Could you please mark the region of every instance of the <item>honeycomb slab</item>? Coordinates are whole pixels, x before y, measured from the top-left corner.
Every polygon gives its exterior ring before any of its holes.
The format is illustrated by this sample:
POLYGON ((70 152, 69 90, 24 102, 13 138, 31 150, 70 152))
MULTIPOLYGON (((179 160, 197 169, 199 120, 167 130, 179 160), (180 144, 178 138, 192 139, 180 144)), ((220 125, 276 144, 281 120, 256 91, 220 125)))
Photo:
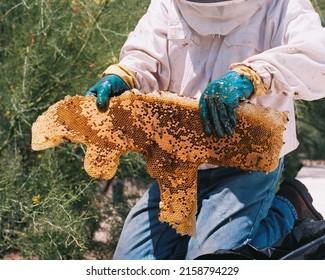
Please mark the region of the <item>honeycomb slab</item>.
POLYGON ((246 170, 252 170, 268 172, 272 171, 277 167, 280 153, 283 143, 283 134, 287 120, 287 114, 273 109, 256 105, 246 102, 241 104, 237 112, 237 125, 232 136, 227 136, 220 138, 205 135, 199 114, 197 100, 181 97, 169 92, 154 92, 146 94, 135 91, 129 91, 110 100, 109 107, 106 112, 99 112, 96 106, 95 97, 69 96, 53 105, 48 110, 38 117, 32 127, 32 150, 41 150, 53 147, 65 142, 74 142, 84 144, 86 148, 84 167, 86 171, 91 177, 106 179, 112 178, 116 172, 120 157, 123 153, 131 151, 143 154, 146 161, 148 173, 159 182, 161 197, 159 218, 161 222, 168 222, 178 233, 194 236, 196 232, 195 228, 197 207, 197 169, 202 164, 237 167, 246 170))

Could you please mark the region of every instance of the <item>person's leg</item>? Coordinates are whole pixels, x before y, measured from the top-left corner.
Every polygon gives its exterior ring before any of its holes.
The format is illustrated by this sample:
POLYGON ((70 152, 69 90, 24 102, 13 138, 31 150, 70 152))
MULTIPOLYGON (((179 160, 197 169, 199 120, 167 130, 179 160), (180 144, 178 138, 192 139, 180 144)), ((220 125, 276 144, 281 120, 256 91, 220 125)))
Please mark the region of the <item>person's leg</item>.
POLYGON ((294 225, 295 221, 298 217, 294 208, 292 204, 286 198, 276 195, 273 201, 272 205, 266 218, 261 221, 260 225, 256 234, 250 243, 253 246, 258 249, 265 247, 271 246, 282 237, 289 233, 292 229, 294 225))
MULTIPOLYGON (((269 173, 259 172, 247 172, 233 168, 220 168, 209 170, 199 172, 198 189, 199 213, 197 219, 197 236, 190 239, 188 246, 187 259, 193 259, 201 255, 215 252, 221 249, 234 249, 252 241, 258 232, 262 220, 268 216, 270 207, 272 205, 282 169, 282 160, 278 167, 275 171, 269 173)), ((268 226, 281 227, 277 232, 284 232, 290 230, 291 224, 280 223, 270 224, 268 226)), ((271 241, 266 238, 262 241, 267 245, 271 241)), ((265 246, 264 245, 260 239, 261 246, 265 246)))
POLYGON ((270 245, 273 239, 277 239, 277 231, 281 234, 291 229, 290 217, 281 216, 281 208, 285 209, 287 204, 280 205, 281 199, 275 199, 273 205, 272 203, 282 168, 282 161, 278 168, 273 172, 267 174, 262 172, 247 172, 234 168, 222 168, 200 171, 198 175, 198 201, 197 236, 192 238, 178 234, 166 223, 161 223, 158 219, 159 212, 160 192, 157 182, 152 186, 130 212, 126 220, 113 259, 184 259, 187 253, 187 258, 192 259, 203 254, 215 252, 220 249, 233 249, 245 244, 256 240, 255 244, 259 243, 261 247, 270 245), (274 232, 272 239, 264 234, 264 238, 258 234, 267 232, 269 226, 274 232), (282 218, 288 222, 279 222, 282 218))
POLYGON ((296 220, 312 219, 316 221, 323 220, 322 215, 317 211, 313 205, 313 199, 306 186, 296 179, 290 178, 292 179, 286 179, 282 182, 279 190, 273 202, 268 215, 261 223, 257 233, 251 243, 251 245, 257 248, 263 248, 267 242, 267 247, 278 241, 279 237, 282 237, 289 233, 293 227, 296 220))
POLYGON ((166 223, 161 223, 158 218, 159 212, 160 193, 158 183, 155 182, 132 209, 127 217, 116 249, 114 255, 113 259, 184 259, 186 253, 189 236, 182 236, 176 233, 177 232, 166 223))

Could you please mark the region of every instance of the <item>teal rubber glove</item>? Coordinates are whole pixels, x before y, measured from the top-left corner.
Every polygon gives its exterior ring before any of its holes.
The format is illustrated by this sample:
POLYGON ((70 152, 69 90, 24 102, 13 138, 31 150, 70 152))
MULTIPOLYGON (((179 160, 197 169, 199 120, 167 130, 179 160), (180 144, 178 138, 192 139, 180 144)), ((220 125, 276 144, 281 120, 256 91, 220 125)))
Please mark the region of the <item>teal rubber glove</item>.
POLYGON ((104 111, 106 111, 108 107, 109 99, 114 96, 117 96, 128 90, 129 90, 129 88, 125 82, 124 83, 123 79, 116 75, 112 74, 106 76, 99 80, 99 82, 95 84, 95 85, 88 89, 85 95, 88 96, 96 96, 96 104, 99 110, 104 111))
POLYGON ((225 134, 232 135, 233 133, 233 128, 237 125, 236 116, 236 111, 241 101, 242 101, 250 97, 254 90, 254 87, 251 81, 243 75, 235 71, 230 71, 218 80, 213 81, 207 86, 200 99, 199 106, 200 114, 205 133, 210 136, 213 132, 218 137, 222 138, 225 134))

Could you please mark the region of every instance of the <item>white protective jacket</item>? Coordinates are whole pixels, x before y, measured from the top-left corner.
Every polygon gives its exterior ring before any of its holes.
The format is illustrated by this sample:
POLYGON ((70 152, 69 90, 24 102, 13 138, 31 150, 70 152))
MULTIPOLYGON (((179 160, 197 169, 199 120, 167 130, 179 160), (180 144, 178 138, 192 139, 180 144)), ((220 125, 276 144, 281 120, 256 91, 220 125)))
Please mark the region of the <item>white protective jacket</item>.
POLYGON ((251 101, 283 111, 289 111, 289 121, 284 137, 284 145, 280 155, 283 156, 296 148, 298 144, 295 125, 294 104, 295 99, 313 100, 325 97, 325 31, 321 26, 320 18, 308 0, 244 0, 224 1, 216 3, 203 4, 191 2, 184 0, 152 0, 147 12, 139 22, 134 31, 129 36, 121 51, 120 64, 126 66, 136 77, 141 91, 166 90, 187 96, 199 98, 209 82, 219 78, 235 65, 242 64, 249 66, 259 74, 269 89, 265 94, 251 101))

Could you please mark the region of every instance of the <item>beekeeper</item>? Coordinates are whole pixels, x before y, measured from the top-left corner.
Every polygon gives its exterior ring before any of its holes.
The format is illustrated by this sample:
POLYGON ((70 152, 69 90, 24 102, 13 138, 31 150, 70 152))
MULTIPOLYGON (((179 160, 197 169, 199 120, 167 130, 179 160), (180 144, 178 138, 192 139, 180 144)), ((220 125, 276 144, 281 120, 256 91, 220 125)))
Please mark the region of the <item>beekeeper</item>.
POLYGON ((306 188, 302 188, 293 183, 282 186, 276 196, 276 191, 283 165, 283 156, 292 151, 298 146, 295 124, 294 99, 313 100, 325 97, 325 31, 321 26, 320 19, 309 0, 219 0, 152 0, 147 12, 141 19, 135 29, 129 36, 121 51, 119 63, 108 67, 104 72, 102 79, 85 93, 97 96, 97 107, 105 111, 110 97, 118 95, 131 88, 137 88, 142 92, 165 90, 199 99, 200 113, 205 132, 221 137, 227 134, 231 135, 236 123, 236 109, 242 101, 248 99, 252 102, 289 112, 289 119, 284 136, 284 142, 278 167, 272 173, 247 172, 234 168, 201 165, 198 172, 198 200, 197 235, 193 237, 179 235, 169 225, 158 220, 160 195, 158 183, 153 184, 128 215, 114 255, 114 259, 193 259, 204 254, 216 252, 221 249, 234 249, 248 243, 258 248, 269 246, 291 230, 296 219, 311 218, 318 220, 323 218, 312 205, 312 200, 306 188))

